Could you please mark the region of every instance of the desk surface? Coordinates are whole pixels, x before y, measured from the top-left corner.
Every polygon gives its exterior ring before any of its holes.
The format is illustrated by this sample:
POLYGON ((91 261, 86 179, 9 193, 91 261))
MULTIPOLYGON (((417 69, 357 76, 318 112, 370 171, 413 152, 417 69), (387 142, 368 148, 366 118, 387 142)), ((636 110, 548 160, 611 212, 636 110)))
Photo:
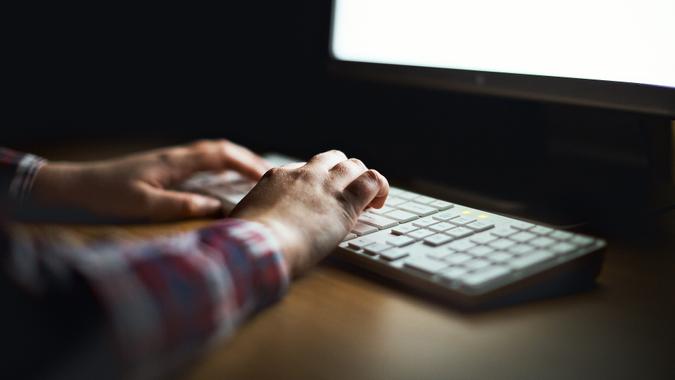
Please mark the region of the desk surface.
MULTIPOLYGON (((310 379, 352 379, 525 378, 671 378, 675 373, 675 246, 669 236, 675 229, 675 212, 661 222, 661 231, 648 236, 638 230, 642 238, 636 242, 609 238, 610 244, 597 288, 588 292, 485 312, 467 314, 374 277, 358 269, 329 260, 295 282, 286 298, 250 321, 229 341, 218 345, 181 374, 184 379, 234 378, 239 379, 275 378, 310 379)), ((95 238, 140 238, 196 228, 209 221, 198 221, 152 226, 35 226, 47 233, 61 233, 64 229, 95 238)))
MULTIPOLYGON (((286 298, 250 321, 230 340, 220 344, 202 356, 178 377, 186 379, 264 379, 268 378, 313 379, 398 379, 577 378, 648 379, 675 378, 675 236, 675 210, 651 224, 606 234, 609 246, 597 289, 588 292, 480 313, 466 314, 373 277, 355 268, 330 262, 324 263, 294 283, 286 298)), ((35 227, 58 232, 66 229, 94 237, 145 237, 194 228, 208 222, 203 221, 151 226, 35 227)))

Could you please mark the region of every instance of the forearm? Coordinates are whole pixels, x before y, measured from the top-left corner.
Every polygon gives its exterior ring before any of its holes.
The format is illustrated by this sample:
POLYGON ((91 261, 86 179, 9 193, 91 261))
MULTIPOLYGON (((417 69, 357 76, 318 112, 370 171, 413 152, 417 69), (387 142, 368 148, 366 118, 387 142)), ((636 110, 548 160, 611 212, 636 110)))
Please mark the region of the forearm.
MULTIPOLYGON (((143 243, 99 246, 95 249, 74 249, 69 246, 50 247, 48 251, 37 240, 16 242, 8 268, 24 268, 32 262, 36 265, 62 273, 64 268, 71 269, 85 280, 101 307, 104 317, 114 333, 116 347, 129 367, 171 366, 185 357, 187 353, 193 354, 214 338, 228 336, 252 313, 278 299, 284 292, 288 284, 287 268, 276 242, 262 225, 245 221, 226 220, 207 228, 190 233, 143 243)), ((40 292, 39 281, 29 275, 35 271, 13 272, 13 277, 25 288, 40 292)))

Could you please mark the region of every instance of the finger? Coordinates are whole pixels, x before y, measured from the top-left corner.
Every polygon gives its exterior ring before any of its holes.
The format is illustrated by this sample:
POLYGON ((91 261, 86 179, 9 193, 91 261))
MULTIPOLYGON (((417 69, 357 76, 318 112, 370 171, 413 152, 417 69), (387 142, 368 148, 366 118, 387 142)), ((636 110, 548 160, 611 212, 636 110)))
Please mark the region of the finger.
POLYGON ((329 170, 330 179, 338 189, 343 189, 351 183, 368 169, 361 160, 354 158, 350 158, 339 163, 329 170))
POLYGON ((380 173, 375 170, 370 169, 364 172, 347 186, 344 191, 344 198, 356 215, 360 214, 366 207, 370 206, 378 208, 382 207, 388 194, 389 188, 388 181, 380 173))
POLYGON ((383 207, 385 203, 389 193, 389 184, 387 179, 380 173, 376 170, 373 170, 379 178, 380 183, 382 183, 382 187, 380 192, 378 194, 368 206, 371 207, 378 208, 378 209, 383 207))
POLYGON ((329 170, 339 163, 347 159, 344 153, 338 150, 331 150, 318 154, 313 157, 307 162, 306 167, 322 171, 327 171, 329 170))
POLYGON ((203 217, 215 215, 221 212, 222 208, 221 202, 217 199, 197 194, 166 190, 144 185, 143 189, 146 195, 146 215, 149 215, 152 220, 161 221, 175 220, 189 218, 203 217))
POLYGON ((232 169, 253 180, 258 180, 272 165, 246 148, 225 140, 212 141, 202 141, 183 147, 170 148, 162 151, 159 157, 174 171, 174 180, 178 181, 186 178, 198 171, 221 171, 227 169, 232 169))
POLYGON ((281 168, 290 170, 297 169, 307 164, 305 163, 307 162, 295 162, 293 163, 289 163, 281 166, 281 168))
POLYGON ((258 155, 246 148, 237 144, 230 142, 225 142, 223 148, 226 160, 225 164, 228 169, 234 170, 247 177, 255 181, 259 180, 266 171, 273 167, 271 164, 258 155))

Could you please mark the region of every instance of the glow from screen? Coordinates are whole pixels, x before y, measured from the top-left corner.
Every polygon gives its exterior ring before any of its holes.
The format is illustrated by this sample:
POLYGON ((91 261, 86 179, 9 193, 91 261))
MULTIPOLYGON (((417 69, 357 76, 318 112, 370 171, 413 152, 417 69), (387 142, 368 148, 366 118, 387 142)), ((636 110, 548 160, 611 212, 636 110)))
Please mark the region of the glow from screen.
POLYGON ((675 87, 675 0, 568 0, 562 1, 514 0, 336 0, 333 31, 332 52, 337 59, 350 61, 563 77, 637 83, 675 87))

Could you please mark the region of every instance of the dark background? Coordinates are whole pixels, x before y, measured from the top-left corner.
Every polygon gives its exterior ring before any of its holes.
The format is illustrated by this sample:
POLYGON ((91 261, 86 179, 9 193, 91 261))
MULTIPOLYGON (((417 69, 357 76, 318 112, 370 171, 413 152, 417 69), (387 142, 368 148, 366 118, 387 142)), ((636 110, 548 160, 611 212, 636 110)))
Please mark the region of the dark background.
POLYGON ((632 189, 635 183, 648 183, 655 169, 650 154, 652 136, 638 129, 654 120, 641 115, 453 93, 382 83, 370 83, 337 76, 328 71, 328 41, 331 2, 327 0, 232 2, 218 6, 188 5, 152 7, 63 7, 22 9, 11 13, 6 40, 8 113, 12 116, 3 127, 3 144, 27 150, 46 145, 73 144, 98 144, 151 139, 177 143, 203 137, 225 137, 262 151, 274 150, 304 158, 327 148, 339 148, 381 170, 394 181, 422 178, 496 198, 528 203, 551 201, 597 207, 595 199, 609 196, 608 187, 629 187, 630 196, 642 196, 646 189, 632 189))

